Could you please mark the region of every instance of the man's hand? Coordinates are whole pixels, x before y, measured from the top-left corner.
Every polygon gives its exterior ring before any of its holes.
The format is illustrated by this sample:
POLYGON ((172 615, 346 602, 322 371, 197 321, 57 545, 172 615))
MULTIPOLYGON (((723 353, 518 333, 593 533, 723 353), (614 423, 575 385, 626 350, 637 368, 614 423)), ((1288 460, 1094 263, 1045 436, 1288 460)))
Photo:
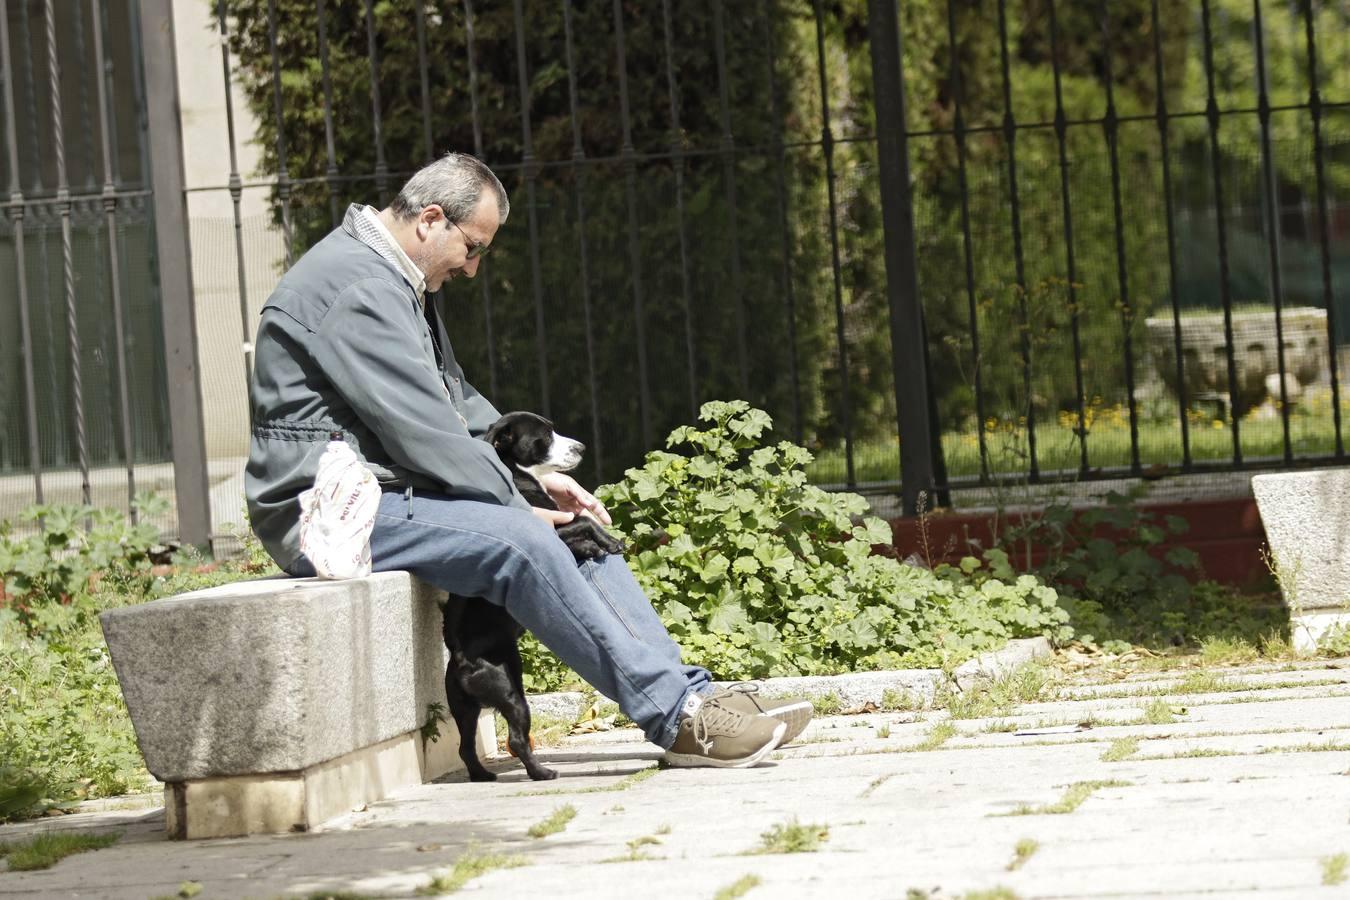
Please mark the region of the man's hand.
POLYGON ((588 516, 605 525, 612 525, 612 519, 602 503, 593 495, 580 486, 571 476, 558 472, 553 472, 544 475, 538 480, 562 512, 588 516))
POLYGON ((545 522, 551 527, 556 527, 573 521, 575 517, 574 513, 548 509, 537 507, 531 507, 531 512, 537 517, 545 522))

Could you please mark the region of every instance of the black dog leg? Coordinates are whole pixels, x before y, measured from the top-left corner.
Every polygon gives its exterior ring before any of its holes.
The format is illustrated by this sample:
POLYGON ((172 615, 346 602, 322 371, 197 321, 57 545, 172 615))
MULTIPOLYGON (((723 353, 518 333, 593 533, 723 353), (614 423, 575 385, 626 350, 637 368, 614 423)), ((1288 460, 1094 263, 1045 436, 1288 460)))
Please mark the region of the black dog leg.
MULTIPOLYGON (((507 668, 510 662, 491 662, 481 659, 466 659, 461 662, 456 673, 457 686, 476 702, 493 708, 502 714, 508 724, 508 744, 515 756, 521 761, 530 777, 535 780, 555 779, 557 773, 540 765, 536 760, 529 744, 530 713, 522 692, 513 689, 512 680, 507 668)), ((519 667, 519 656, 513 644, 507 654, 514 654, 519 667)))
POLYGON ((557 777, 557 772, 539 764, 534 755, 530 740, 530 715, 522 678, 522 662, 517 645, 513 645, 507 656, 506 667, 514 689, 508 696, 508 705, 514 707, 514 713, 508 713, 503 708, 503 715, 507 719, 509 736, 508 743, 515 754, 522 762, 532 780, 549 780, 557 777))
POLYGON ((484 767, 477 754, 477 738, 479 718, 482 708, 479 702, 463 690, 458 683, 456 663, 452 660, 447 668, 445 683, 448 705, 459 730, 460 741, 459 753, 471 780, 475 782, 495 781, 498 777, 484 767))

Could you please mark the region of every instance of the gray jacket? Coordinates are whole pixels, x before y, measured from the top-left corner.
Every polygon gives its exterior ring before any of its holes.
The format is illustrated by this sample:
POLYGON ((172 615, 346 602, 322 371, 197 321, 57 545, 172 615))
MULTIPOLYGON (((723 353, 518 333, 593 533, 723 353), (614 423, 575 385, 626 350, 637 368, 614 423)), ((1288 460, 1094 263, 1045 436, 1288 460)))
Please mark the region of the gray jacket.
POLYGON ((299 494, 313 485, 319 459, 332 433, 339 431, 383 485, 428 490, 472 500, 529 509, 493 449, 479 438, 500 415, 468 382, 443 338, 444 363, 438 367, 430 330, 414 290, 391 262, 356 235, 353 205, 342 225, 309 250, 283 277, 263 308, 255 348, 255 367, 251 395, 253 426, 245 489, 251 526, 271 556, 285 569, 299 558, 299 494))

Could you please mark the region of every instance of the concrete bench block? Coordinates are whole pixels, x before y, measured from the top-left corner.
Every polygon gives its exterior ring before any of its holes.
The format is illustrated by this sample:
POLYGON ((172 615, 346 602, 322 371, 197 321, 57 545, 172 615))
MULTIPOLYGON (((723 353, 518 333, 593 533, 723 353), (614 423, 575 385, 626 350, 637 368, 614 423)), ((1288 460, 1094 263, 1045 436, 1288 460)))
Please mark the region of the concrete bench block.
POLYGON ((1321 636, 1337 626, 1350 624, 1350 468, 1254 475, 1251 482, 1283 597, 1290 609, 1295 647, 1310 650, 1321 636))
MULTIPOLYGON (((445 704, 443 680, 446 659, 438 603, 444 595, 404 573, 384 573, 357 580, 267 579, 231 584, 101 614, 101 623, 148 770, 165 784, 171 837, 195 837, 309 829, 334 815, 459 767, 457 730, 442 725, 440 740, 425 745, 420 733, 432 704, 445 704)), ((495 753, 492 719, 486 715, 480 728, 480 754, 495 753)))

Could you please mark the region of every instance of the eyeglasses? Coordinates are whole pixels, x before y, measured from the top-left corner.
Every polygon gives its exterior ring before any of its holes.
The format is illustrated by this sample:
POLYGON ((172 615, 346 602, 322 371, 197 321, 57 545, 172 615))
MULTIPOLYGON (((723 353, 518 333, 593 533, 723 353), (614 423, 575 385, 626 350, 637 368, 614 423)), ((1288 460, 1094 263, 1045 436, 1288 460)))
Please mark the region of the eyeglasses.
POLYGON ((446 221, 460 231, 465 241, 467 250, 465 258, 469 260, 480 258, 488 253, 490 249, 490 246, 473 241, 463 230, 458 224, 447 218, 446 221))

